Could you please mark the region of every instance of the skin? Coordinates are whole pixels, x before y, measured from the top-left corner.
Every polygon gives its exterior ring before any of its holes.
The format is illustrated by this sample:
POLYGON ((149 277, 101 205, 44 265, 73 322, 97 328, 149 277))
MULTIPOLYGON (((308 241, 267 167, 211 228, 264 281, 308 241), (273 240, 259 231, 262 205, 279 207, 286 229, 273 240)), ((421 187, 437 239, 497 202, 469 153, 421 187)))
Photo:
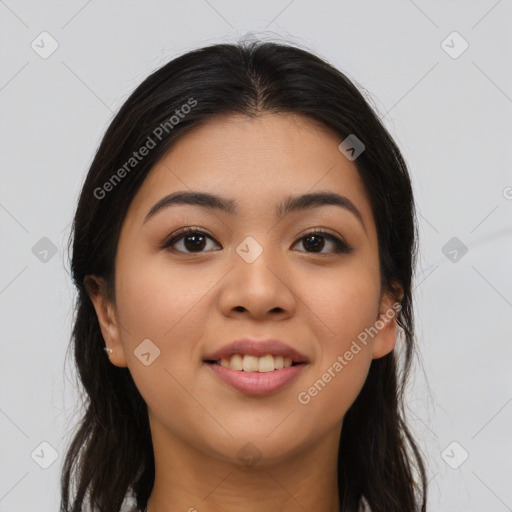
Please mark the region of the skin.
POLYGON ((381 289, 376 228, 366 191, 355 167, 338 149, 341 139, 331 131, 297 114, 265 114, 253 118, 237 115, 217 117, 198 126, 179 139, 151 171, 132 202, 123 224, 116 256, 115 303, 109 300, 102 279, 92 276, 86 280, 107 346, 113 349, 111 364, 128 368, 148 407, 156 464, 155 485, 148 504, 148 512, 182 511, 297 511, 335 512, 339 507, 336 470, 339 439, 344 415, 362 388, 372 359, 382 357, 395 347, 397 322, 384 316, 395 301, 390 292, 381 289), (249 397, 225 384, 202 362, 205 355, 240 337, 279 338, 306 355, 310 361, 296 380, 277 393, 262 397, 249 397), (190 190, 213 193, 237 201, 239 210, 237 215, 195 205, 177 205, 166 208, 143 222, 152 205, 171 192, 190 190), (349 198, 361 213, 364 226, 352 212, 331 204, 290 213, 280 220, 274 209, 286 196, 320 191, 335 192, 349 198), (380 319, 386 322, 375 337, 306 405, 299 403, 298 394, 309 389, 365 329, 380 319), (202 252, 191 252, 182 239, 172 247, 160 248, 169 235, 190 224, 208 235, 202 252), (334 244, 326 237, 321 253, 312 251, 302 238, 309 227, 329 231, 353 248, 350 253, 336 253, 334 244), (263 253, 251 264, 240 257, 235 248, 249 235, 261 245, 263 253), (146 367, 133 353, 144 339, 150 339, 160 350, 160 356, 146 367), (249 467, 236 455, 249 442, 260 458, 249 467))

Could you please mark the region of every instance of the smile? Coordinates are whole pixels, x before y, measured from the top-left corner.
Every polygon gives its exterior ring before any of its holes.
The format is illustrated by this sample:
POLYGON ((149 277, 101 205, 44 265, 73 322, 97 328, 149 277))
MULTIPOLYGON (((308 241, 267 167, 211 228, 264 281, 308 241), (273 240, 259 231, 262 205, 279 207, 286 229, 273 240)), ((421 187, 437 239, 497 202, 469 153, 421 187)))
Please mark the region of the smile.
POLYGON ((274 355, 268 354, 262 357, 250 355, 235 354, 231 357, 209 362, 220 365, 222 367, 240 371, 265 373, 283 369, 300 363, 294 362, 291 358, 278 355, 274 355))
POLYGON ((279 356, 268 355, 260 357, 236 354, 229 358, 224 358, 219 361, 205 361, 206 366, 212 370, 216 377, 236 390, 246 395, 253 396, 267 396, 282 390, 294 381, 308 363, 295 362, 290 359, 279 356))

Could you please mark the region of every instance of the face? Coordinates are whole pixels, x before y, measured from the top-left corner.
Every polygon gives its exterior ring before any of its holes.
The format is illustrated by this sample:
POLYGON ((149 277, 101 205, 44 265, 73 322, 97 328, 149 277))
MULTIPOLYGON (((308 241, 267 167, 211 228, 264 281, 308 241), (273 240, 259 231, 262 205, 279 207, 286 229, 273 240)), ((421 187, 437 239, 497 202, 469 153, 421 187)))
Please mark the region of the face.
POLYGON ((147 405, 153 435, 172 444, 189 446, 216 459, 244 462, 245 449, 271 464, 327 440, 337 443, 344 415, 363 386, 372 358, 382 357, 394 348, 397 326, 392 319, 394 299, 381 289, 376 228, 369 202, 356 168, 338 149, 341 138, 297 114, 265 114, 252 119, 244 116, 217 117, 183 135, 151 171, 132 202, 122 227, 116 257, 115 304, 110 304, 102 292, 91 294, 107 345, 112 348, 111 363, 128 368, 147 405), (186 200, 185 195, 168 197, 179 192, 208 194, 221 198, 214 202, 186 200), (309 200, 296 199, 313 193, 309 200))

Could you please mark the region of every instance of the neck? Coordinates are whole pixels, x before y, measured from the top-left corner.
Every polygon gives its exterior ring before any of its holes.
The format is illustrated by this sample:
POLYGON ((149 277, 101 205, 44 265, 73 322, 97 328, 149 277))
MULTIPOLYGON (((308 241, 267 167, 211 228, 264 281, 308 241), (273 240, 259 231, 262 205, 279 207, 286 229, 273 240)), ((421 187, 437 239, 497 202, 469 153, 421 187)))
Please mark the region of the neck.
POLYGON ((155 481, 146 512, 168 512, 179 510, 190 512, 230 512, 243 510, 247 512, 267 512, 272 509, 287 512, 302 510, 314 510, 318 512, 339 512, 339 503, 337 473, 337 457, 341 427, 339 425, 314 444, 285 458, 269 461, 263 457, 251 466, 224 460, 201 452, 184 441, 173 436, 157 421, 150 419, 155 457, 155 481))

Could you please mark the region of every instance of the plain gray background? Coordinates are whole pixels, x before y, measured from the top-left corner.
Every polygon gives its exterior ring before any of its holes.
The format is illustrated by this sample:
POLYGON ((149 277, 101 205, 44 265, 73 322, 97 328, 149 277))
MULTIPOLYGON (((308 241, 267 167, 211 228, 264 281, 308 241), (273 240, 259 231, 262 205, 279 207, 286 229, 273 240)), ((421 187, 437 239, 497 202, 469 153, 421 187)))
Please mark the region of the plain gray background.
POLYGON ((75 422, 78 402, 72 365, 64 365, 72 318, 73 289, 69 278, 66 249, 69 228, 79 189, 101 138, 112 117, 133 89, 151 72, 179 54, 201 46, 253 36, 298 44, 329 60, 364 89, 400 147, 411 171, 418 206, 421 250, 415 293, 418 337, 424 371, 418 365, 410 385, 410 420, 429 461, 430 511, 500 512, 512 509, 512 426, 511 330, 512 299, 512 174, 511 167, 512 65, 512 0, 429 1, 425 0, 363 1, 231 1, 227 0, 157 1, 0 1, 1 66, 0 70, 1 152, 0 227, 2 241, 0 275, 1 344, 0 447, 0 512, 58 511, 60 468, 69 434, 75 422), (59 47, 49 56, 44 55, 55 44, 59 47))

